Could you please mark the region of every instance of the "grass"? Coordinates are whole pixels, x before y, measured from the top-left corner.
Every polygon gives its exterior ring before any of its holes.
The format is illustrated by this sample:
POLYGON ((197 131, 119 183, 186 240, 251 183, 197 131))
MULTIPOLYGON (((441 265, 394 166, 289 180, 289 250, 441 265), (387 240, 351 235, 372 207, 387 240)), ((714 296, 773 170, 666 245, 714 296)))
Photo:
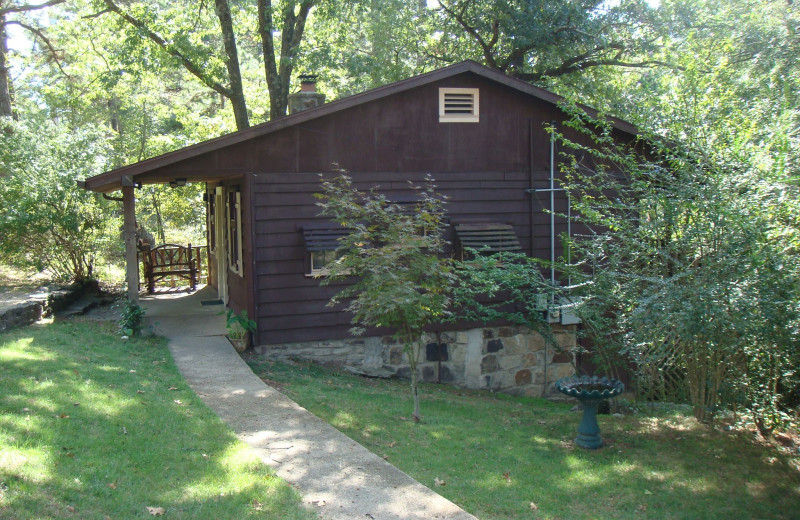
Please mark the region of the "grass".
POLYGON ((423 424, 410 421, 412 406, 407 382, 366 379, 331 371, 314 365, 277 363, 252 359, 251 366, 266 381, 377 454, 483 520, 548 519, 796 519, 800 508, 800 473, 797 460, 768 447, 758 445, 744 432, 714 430, 678 413, 658 417, 632 416, 601 416, 599 420, 606 447, 593 452, 574 447, 573 441, 581 413, 569 411, 572 405, 433 385, 423 386, 422 404, 423 424))
POLYGON ((240 518, 305 519, 314 517, 302 507, 298 494, 261 462, 191 391, 173 364, 164 340, 155 337, 120 340, 113 324, 77 321, 35 325, 0 333, 0 519, 76 518, 85 519, 124 519, 147 518, 163 509, 165 519, 217 519, 240 518))

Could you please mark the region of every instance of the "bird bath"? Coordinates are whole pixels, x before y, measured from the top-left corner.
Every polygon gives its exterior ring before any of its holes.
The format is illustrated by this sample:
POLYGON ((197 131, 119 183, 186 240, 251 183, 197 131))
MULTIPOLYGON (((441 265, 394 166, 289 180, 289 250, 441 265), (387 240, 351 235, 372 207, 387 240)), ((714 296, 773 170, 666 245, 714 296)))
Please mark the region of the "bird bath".
POLYGON ((624 384, 618 380, 605 378, 600 378, 596 376, 586 376, 576 377, 559 378, 555 383, 555 387, 559 392, 578 399, 583 406, 583 416, 578 429, 578 434, 575 440, 575 444, 586 449, 597 449, 603 446, 603 442, 599 434, 600 430, 597 421, 597 406, 604 400, 618 395, 624 391, 624 384))

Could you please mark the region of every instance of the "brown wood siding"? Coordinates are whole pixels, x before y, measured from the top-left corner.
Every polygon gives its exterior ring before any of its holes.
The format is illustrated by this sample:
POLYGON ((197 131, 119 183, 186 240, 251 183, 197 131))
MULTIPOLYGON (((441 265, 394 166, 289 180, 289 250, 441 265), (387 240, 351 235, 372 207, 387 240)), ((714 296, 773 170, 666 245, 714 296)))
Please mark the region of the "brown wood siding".
MULTIPOLYGON (((227 270, 228 299, 228 306, 238 312, 247 311, 249 318, 257 314, 257 307, 254 297, 254 288, 251 280, 255 279, 253 271, 253 245, 252 232, 253 226, 252 195, 252 175, 246 175, 241 177, 227 180, 223 183, 226 190, 226 199, 229 188, 238 186, 241 193, 241 235, 240 239, 242 244, 242 273, 238 274, 230 269, 227 270)), ((217 209, 227 211, 226 207, 217 209)))
POLYGON ((478 75, 464 73, 459 75, 373 101, 199 155, 137 176, 137 181, 181 177, 206 181, 249 172, 281 173, 330 171, 335 166, 352 171, 416 171, 453 172, 510 171, 527 172, 530 162, 528 125, 531 118, 534 122, 536 148, 534 154, 537 169, 545 170, 549 163, 545 123, 564 117, 556 107, 478 75), (439 87, 464 87, 480 89, 480 123, 438 123, 438 91, 439 87))
MULTIPOLYGON (((392 198, 401 199, 411 195, 407 181, 421 182, 426 172, 433 174, 440 193, 450 197, 446 206, 450 226, 446 237, 455 244, 452 224, 463 222, 499 222, 513 225, 524 251, 548 260, 550 256, 550 195, 544 191, 531 196, 527 188, 549 188, 550 142, 547 125, 564 117, 557 107, 476 75, 466 73, 301 123, 249 141, 238 143, 220 151, 209 161, 224 167, 228 174, 239 169, 252 172, 253 248, 254 279, 250 284, 259 325, 259 340, 263 344, 349 337, 350 315, 326 306, 336 287, 319 287, 319 280, 305 276, 308 263, 301 227, 328 221, 320 216, 313 194, 319 191, 319 171, 331 176, 339 168, 349 171, 361 189, 376 186, 392 198), (467 87, 480 89, 480 123, 438 123, 438 89, 442 87, 467 87)), ((555 212, 566 211, 566 195, 562 191, 555 194, 555 212)), ((556 216, 556 236, 567 231, 566 218, 556 216)), ((561 242, 556 240, 556 257, 562 254, 561 242)))
MULTIPOLYGON (((325 224, 329 219, 320 216, 313 194, 320 190, 319 176, 315 174, 256 174, 254 178, 255 241, 256 299, 259 303, 258 320, 262 343, 309 341, 326 338, 340 338, 349 336, 350 315, 326 305, 341 287, 321 287, 319 279, 306 277, 307 255, 302 232, 303 226, 325 224)), ((523 172, 477 172, 455 173, 436 173, 438 191, 449 197, 446 207, 449 222, 474 221, 492 221, 513 224, 524 248, 531 247, 528 227, 530 204, 527 192, 527 174, 523 172)), ((369 173, 353 172, 352 176, 358 187, 365 189, 378 185, 395 198, 411 195, 406 180, 420 182, 425 174, 417 172, 393 173, 369 173)), ((456 240, 451 226, 447 229, 450 241, 456 240)))

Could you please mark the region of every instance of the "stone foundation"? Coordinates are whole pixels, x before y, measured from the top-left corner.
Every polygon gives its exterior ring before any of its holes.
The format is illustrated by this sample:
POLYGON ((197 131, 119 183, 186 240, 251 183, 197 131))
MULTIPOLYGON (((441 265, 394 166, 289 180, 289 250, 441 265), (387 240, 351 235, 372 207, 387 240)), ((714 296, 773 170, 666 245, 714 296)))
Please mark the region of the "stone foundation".
MULTIPOLYGON (((574 374, 574 351, 576 343, 574 326, 556 326, 552 329, 560 348, 546 345, 544 337, 523 327, 493 327, 441 333, 441 345, 437 344, 436 334, 426 333, 418 358, 419 375, 422 381, 447 383, 474 389, 487 389, 516 395, 541 396, 546 386, 548 395, 557 393, 552 386, 556 379, 574 374)), ((371 376, 408 378, 410 374, 403 347, 390 336, 257 346, 254 350, 257 354, 276 359, 298 358, 346 368, 356 373, 371 376)))

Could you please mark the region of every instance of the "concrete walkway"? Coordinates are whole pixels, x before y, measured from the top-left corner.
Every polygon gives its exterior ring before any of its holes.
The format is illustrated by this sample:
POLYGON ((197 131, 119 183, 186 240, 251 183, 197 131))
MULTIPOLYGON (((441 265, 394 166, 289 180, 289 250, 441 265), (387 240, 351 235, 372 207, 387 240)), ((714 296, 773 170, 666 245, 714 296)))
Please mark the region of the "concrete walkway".
POLYGON ((477 520, 473 516, 416 481, 261 381, 235 351, 224 336, 225 318, 223 305, 201 305, 201 301, 217 299, 214 289, 207 287, 191 295, 184 293, 155 295, 143 298, 141 304, 147 309, 146 318, 156 333, 169 338, 169 346, 178 367, 193 390, 235 431, 239 438, 254 448, 265 462, 274 468, 277 474, 299 490, 305 503, 323 519, 340 520, 372 519, 377 520, 404 519, 429 519, 477 520))

